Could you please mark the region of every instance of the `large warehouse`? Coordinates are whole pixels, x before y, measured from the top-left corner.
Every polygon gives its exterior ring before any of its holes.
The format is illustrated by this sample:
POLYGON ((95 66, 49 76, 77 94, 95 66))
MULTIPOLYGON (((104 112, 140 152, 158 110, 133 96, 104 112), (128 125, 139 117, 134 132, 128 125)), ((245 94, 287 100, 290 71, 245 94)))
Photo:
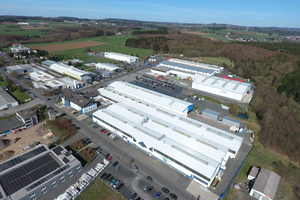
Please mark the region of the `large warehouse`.
POLYGON ((178 63, 188 65, 197 67, 201 68, 210 69, 216 70, 217 74, 218 73, 224 70, 224 67, 216 66, 217 65, 212 65, 201 63, 195 62, 184 60, 172 58, 168 60, 171 62, 178 63))
POLYGON ((114 52, 105 52, 104 55, 107 59, 108 58, 121 61, 129 63, 136 62, 140 59, 139 58, 135 56, 125 55, 127 54, 122 54, 114 52))
POLYGON ((117 65, 110 63, 97 63, 95 66, 96 69, 104 69, 108 71, 112 71, 117 72, 122 71, 122 68, 121 68, 117 65))
POLYGON ((55 79, 55 77, 45 72, 41 71, 34 71, 36 72, 31 72, 30 74, 30 78, 35 81, 42 81, 44 82, 55 79))
POLYGON ((252 84, 226 79, 224 79, 219 77, 204 75, 200 75, 195 79, 192 84, 192 88, 198 90, 216 95, 236 100, 241 101, 245 96, 250 89, 251 85, 252 84))
POLYGON ((30 150, 16 156, 1 163, 0 164, 0 200, 4 200, 8 199, 13 200, 33 200, 38 198, 50 191, 71 177, 82 169, 80 162, 62 146, 58 146, 50 150, 46 145, 42 144, 30 150))
POLYGON ((143 103, 144 105, 152 104, 165 109, 165 110, 169 110, 175 113, 186 116, 193 108, 193 104, 176 98, 171 97, 167 95, 156 92, 136 85, 130 83, 119 81, 109 84, 107 88, 100 88, 99 91, 102 97, 107 97, 107 99, 111 99, 115 100, 119 102, 134 102, 134 101, 143 103))
POLYGON ((217 69, 211 69, 199 67, 185 64, 174 62, 172 62, 165 60, 164 61, 160 62, 158 66, 157 67, 163 66, 164 67, 170 68, 176 70, 188 72, 195 74, 204 74, 212 76, 213 75, 219 72, 218 71, 217 69))
MULTIPOLYGON (((114 103, 106 108, 93 113, 93 121, 103 126, 118 135, 129 143, 135 146, 146 153, 150 156, 158 160, 205 187, 209 187, 220 170, 225 170, 227 160, 236 156, 242 143, 243 139, 227 132, 189 118, 177 112, 181 110, 177 107, 172 107, 173 103, 180 101, 184 104, 185 101, 180 100, 171 97, 171 102, 168 109, 163 105, 157 104, 158 102, 151 103, 138 100, 143 98, 143 94, 137 93, 135 99, 125 93, 118 92, 115 90, 110 91, 116 94, 107 96, 104 88, 98 89, 102 98, 106 97, 111 99, 114 103), (126 95, 124 99, 118 97, 126 95), (126 96, 128 100, 125 100, 126 96)), ((117 85, 113 85, 120 89, 117 85)))
POLYGON ((17 100, 15 99, 7 92, 1 87, 0 88, 0 110, 6 109, 10 107, 18 106, 19 104, 17 100))

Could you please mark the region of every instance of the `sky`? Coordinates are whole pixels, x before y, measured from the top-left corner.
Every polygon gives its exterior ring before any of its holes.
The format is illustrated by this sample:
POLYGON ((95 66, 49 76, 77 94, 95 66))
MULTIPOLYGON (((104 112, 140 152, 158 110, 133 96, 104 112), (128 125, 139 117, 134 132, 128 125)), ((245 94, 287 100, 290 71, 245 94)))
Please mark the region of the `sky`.
POLYGON ((223 0, 169 0, 147 0, 149 1, 138 0, 68 0, 0 0, 0 15, 14 15, 51 17, 66 16, 82 18, 97 19, 113 18, 139 20, 144 21, 169 22, 190 23, 221 23, 248 26, 273 27, 279 27, 300 28, 300 0, 253 0, 243 1, 231 0, 227 1, 223 0))

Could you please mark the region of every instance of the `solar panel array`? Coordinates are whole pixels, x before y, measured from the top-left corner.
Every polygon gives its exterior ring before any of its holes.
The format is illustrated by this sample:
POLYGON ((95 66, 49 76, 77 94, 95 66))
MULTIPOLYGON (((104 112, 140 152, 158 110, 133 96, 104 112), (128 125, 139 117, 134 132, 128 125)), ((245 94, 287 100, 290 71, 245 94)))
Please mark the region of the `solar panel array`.
POLYGON ((13 159, 7 161, 1 164, 0 165, 0 172, 1 172, 17 165, 29 159, 46 151, 48 150, 43 146, 40 147, 35 149, 31 151, 21 155, 13 159))
POLYGON ((64 149, 60 146, 58 146, 52 149, 52 150, 56 155, 60 155, 62 150, 64 149))
POLYGON ((45 155, 37 159, 7 173, 0 177, 0 183, 4 190, 7 195, 10 195, 14 193, 28 185, 32 183, 60 167, 60 165, 48 154, 45 155))

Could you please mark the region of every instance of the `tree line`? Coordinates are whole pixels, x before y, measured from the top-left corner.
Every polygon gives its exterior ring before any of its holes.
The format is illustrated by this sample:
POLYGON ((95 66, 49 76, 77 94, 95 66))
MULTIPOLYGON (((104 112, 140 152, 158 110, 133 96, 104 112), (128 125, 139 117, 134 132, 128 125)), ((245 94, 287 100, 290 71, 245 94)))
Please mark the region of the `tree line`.
POLYGON ((160 27, 156 30, 142 30, 138 31, 138 30, 132 32, 132 35, 138 35, 149 34, 153 35, 162 34, 167 34, 169 33, 166 27, 160 27))

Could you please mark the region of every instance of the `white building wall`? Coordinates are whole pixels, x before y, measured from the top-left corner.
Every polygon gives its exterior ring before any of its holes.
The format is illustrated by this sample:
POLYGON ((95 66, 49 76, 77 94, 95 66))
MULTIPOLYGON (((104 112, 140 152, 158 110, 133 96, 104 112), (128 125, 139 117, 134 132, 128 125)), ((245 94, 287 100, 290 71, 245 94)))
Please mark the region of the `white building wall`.
POLYGON ((83 107, 83 113, 86 113, 97 108, 97 103, 94 103, 93 105, 85 107, 84 109, 83 107))

